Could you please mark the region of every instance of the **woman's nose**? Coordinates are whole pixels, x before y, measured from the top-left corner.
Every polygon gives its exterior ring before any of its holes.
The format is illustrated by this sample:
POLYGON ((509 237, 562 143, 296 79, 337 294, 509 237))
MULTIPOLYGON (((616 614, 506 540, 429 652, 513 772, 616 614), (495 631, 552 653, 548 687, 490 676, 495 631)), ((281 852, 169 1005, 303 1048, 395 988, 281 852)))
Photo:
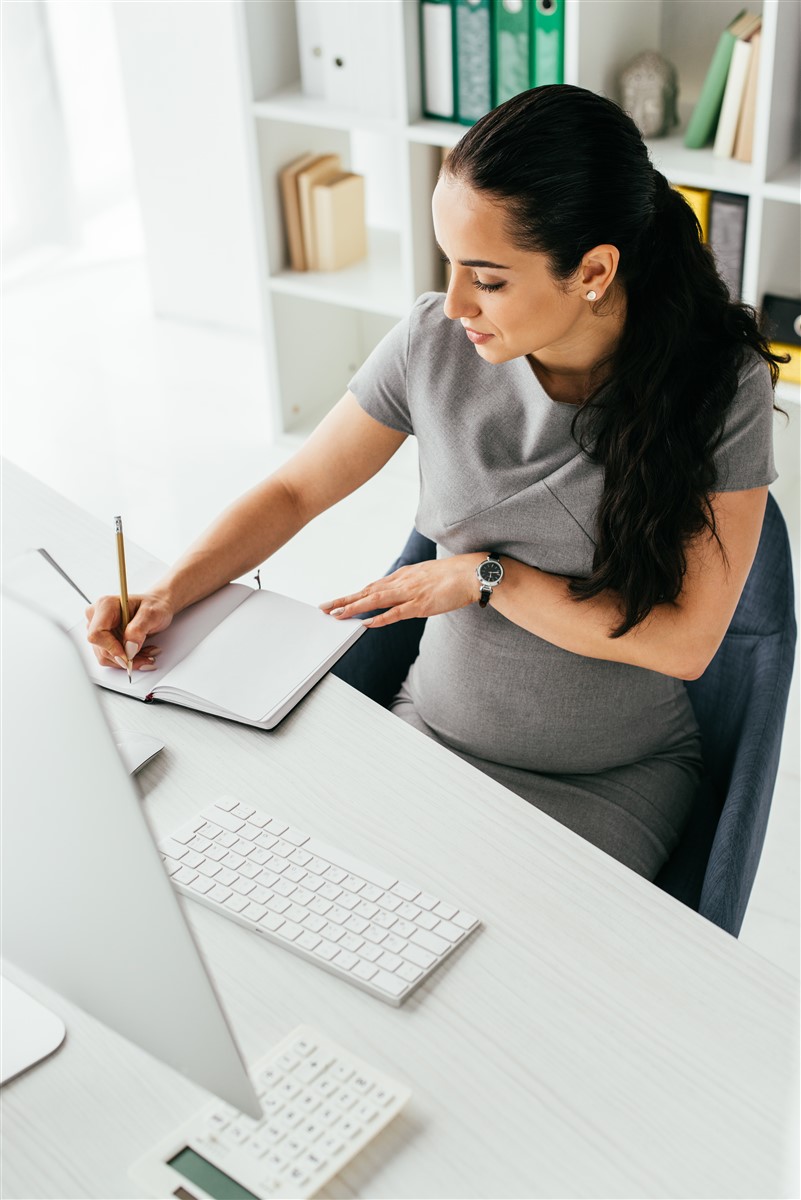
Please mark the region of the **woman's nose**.
POLYGON ((452 269, 451 276, 447 292, 443 311, 448 318, 454 320, 475 316, 481 311, 470 279, 464 278, 460 272, 452 269))

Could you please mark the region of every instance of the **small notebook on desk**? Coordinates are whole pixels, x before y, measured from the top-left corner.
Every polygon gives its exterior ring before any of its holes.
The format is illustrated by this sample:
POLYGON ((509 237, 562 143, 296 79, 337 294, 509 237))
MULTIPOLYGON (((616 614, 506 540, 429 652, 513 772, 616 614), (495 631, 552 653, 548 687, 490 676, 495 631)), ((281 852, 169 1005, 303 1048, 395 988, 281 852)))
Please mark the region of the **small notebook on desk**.
MULTIPOLYGON (((148 639, 161 648, 154 671, 134 671, 131 684, 125 671, 99 665, 87 640, 85 619, 74 622, 77 611, 68 609, 62 596, 59 607, 94 684, 146 701, 164 701, 265 729, 273 729, 361 635, 366 627, 358 620, 338 621, 312 605, 266 589, 256 590, 242 584, 229 584, 180 613, 166 630, 148 639)), ((44 608, 51 572, 54 592, 65 588, 65 564, 46 563, 38 550, 11 565, 10 588, 44 608)), ((77 601, 81 614, 86 603, 77 601)))

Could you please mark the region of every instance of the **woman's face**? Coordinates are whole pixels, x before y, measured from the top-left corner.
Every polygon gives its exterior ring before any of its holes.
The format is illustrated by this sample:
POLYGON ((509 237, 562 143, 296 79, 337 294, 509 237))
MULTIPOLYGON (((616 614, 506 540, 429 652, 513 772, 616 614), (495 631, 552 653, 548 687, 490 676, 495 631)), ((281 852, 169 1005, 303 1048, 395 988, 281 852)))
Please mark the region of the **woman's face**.
POLYGON ((592 283, 582 287, 581 272, 565 286, 557 283, 549 273, 545 255, 522 250, 511 244, 505 231, 503 207, 460 182, 442 176, 433 195, 433 224, 438 244, 451 265, 451 279, 444 307, 445 316, 460 322, 482 360, 495 364, 546 350, 546 358, 569 361, 585 339, 593 318, 585 294, 592 283))

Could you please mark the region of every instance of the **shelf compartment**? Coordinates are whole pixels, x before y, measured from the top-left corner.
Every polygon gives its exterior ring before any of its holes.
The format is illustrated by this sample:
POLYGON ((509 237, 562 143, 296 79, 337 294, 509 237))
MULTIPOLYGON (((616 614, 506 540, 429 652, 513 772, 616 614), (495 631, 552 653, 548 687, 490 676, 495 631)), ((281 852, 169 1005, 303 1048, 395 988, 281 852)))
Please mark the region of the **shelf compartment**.
POLYGON ((766 199, 776 200, 801 206, 801 158, 795 158, 780 169, 764 184, 763 193, 766 199))
POLYGON ((368 231, 368 255, 366 259, 338 271, 321 272, 282 270, 268 279, 268 287, 272 292, 321 302, 334 305, 357 306, 367 312, 399 319, 408 309, 411 299, 405 286, 401 252, 400 235, 392 231, 373 229, 368 231))
POLYGON ((377 133, 399 133, 403 127, 399 121, 386 118, 375 117, 358 109, 335 107, 324 99, 304 95, 299 84, 267 98, 257 100, 252 104, 255 117, 291 123, 345 131, 360 129, 377 133))
POLYGON ((711 147, 700 149, 689 149, 683 145, 683 134, 660 139, 650 139, 647 144, 654 166, 673 183, 712 190, 751 195, 757 190, 758 182, 753 164, 715 156, 711 147))
POLYGON ((276 362, 277 388, 281 411, 281 430, 296 437, 307 435, 344 394, 351 378, 381 339, 397 322, 395 317, 364 310, 361 306, 346 307, 340 302, 325 302, 302 295, 272 292, 271 301, 276 346, 281 348, 276 362))

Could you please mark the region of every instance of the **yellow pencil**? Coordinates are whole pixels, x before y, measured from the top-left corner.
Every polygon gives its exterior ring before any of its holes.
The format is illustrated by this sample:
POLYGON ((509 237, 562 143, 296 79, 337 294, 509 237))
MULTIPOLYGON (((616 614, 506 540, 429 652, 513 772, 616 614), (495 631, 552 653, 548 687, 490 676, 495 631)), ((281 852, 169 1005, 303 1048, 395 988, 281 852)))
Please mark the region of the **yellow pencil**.
MULTIPOLYGON (((129 622, 127 579, 123 533, 121 516, 115 516, 115 522, 120 586, 121 630, 124 650, 124 635, 129 622)), ((132 669, 131 662, 125 649, 125 656, 129 683, 132 683, 132 669)))

